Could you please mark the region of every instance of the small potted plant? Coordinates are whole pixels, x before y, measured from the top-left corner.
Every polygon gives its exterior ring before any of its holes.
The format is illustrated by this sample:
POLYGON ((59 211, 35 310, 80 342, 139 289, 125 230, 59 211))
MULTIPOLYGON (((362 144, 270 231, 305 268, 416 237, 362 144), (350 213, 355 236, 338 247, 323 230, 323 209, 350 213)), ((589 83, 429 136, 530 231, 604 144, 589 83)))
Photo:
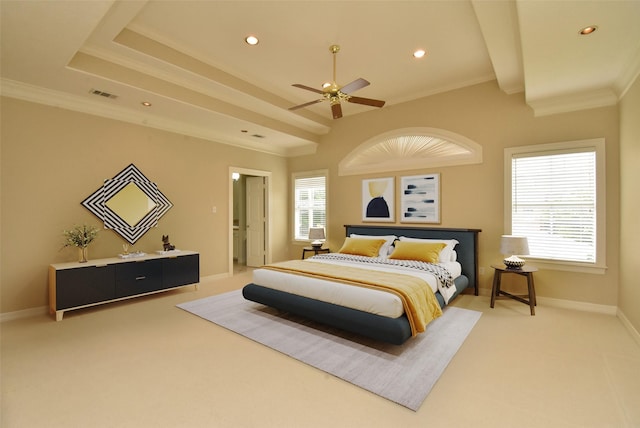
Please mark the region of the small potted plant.
POLYGON ((95 239, 99 231, 96 227, 88 225, 75 225, 71 230, 64 230, 65 242, 63 248, 66 247, 73 246, 79 248, 79 262, 82 263, 87 262, 88 251, 87 248, 90 243, 95 239))

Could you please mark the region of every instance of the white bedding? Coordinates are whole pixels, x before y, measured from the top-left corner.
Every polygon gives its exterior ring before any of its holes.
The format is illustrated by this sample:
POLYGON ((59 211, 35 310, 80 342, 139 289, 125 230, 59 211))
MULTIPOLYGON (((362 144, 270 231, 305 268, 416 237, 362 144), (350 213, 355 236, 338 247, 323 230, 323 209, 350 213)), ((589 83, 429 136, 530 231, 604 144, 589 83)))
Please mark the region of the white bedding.
MULTIPOLYGON (((367 312, 391 318, 396 318, 403 315, 404 311, 401 299, 392 293, 315 278, 286 273, 267 269, 256 269, 253 273, 253 283, 266 287, 367 312)), ((448 288, 444 288, 433 274, 423 271, 413 271, 408 268, 387 265, 381 266, 374 266, 367 264, 365 268, 407 274, 419 277, 426 281, 435 293, 439 290, 447 303, 456 290, 454 285, 448 288)), ((461 275, 461 266, 457 261, 439 264, 447 268, 454 279, 461 275)), ((311 258, 307 261, 313 262, 328 263, 354 266, 349 262, 311 258)))

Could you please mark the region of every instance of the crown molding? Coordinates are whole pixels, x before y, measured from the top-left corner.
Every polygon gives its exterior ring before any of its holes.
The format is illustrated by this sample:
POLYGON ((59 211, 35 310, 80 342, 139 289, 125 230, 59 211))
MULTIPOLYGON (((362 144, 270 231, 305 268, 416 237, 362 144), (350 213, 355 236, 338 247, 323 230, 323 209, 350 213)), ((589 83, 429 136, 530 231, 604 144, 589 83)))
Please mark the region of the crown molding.
POLYGON ((89 100, 84 97, 53 90, 3 78, 0 82, 0 95, 40 104, 56 107, 91 115, 147 127, 202 139, 213 142, 283 157, 297 156, 303 154, 312 154, 316 152, 317 144, 311 143, 303 147, 289 149, 285 148, 270 146, 263 143, 254 143, 241 140, 229 140, 227 136, 217 133, 211 129, 192 126, 185 123, 168 118, 146 115, 130 108, 117 107, 100 102, 89 100))
POLYGON ((612 89, 600 89, 597 90, 568 94, 560 96, 536 99, 527 99, 527 103, 534 111, 536 117, 577 111, 616 105, 618 101, 618 97, 612 89))
POLYGON ((630 58, 627 65, 618 77, 615 83, 615 86, 621 100, 634 83, 640 74, 640 49, 638 49, 635 55, 630 58))

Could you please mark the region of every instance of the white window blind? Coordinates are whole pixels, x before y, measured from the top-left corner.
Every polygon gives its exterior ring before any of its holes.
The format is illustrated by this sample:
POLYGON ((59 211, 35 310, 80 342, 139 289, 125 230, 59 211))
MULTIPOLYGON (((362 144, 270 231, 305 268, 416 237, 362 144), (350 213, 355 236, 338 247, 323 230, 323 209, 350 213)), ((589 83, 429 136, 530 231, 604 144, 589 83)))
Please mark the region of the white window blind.
POLYGON ((530 256, 543 259, 588 263, 595 263, 597 255, 597 190, 596 151, 593 146, 575 149, 543 152, 513 154, 511 160, 511 234, 528 237, 530 256))
POLYGON ((297 240, 303 240, 308 239, 309 227, 326 227, 326 175, 303 176, 294 177, 294 238, 297 240))

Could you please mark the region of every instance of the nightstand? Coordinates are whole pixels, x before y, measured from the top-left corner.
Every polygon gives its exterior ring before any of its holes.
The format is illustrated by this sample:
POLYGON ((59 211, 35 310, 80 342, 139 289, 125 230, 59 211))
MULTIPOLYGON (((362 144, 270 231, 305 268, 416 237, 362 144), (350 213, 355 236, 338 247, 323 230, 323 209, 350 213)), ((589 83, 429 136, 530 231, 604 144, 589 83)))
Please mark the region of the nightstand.
POLYGON ((307 246, 309 247, 304 247, 302 253, 302 259, 305 259, 305 256, 307 252, 313 252, 315 256, 316 255, 322 253, 330 253, 330 249, 328 248, 317 247, 307 246))
POLYGON ((495 270, 492 290, 490 307, 493 308, 497 296, 503 295, 507 297, 524 303, 530 306, 530 311, 532 316, 535 315, 536 298, 535 293, 533 273, 539 269, 526 265, 520 268, 508 268, 504 265, 492 265, 491 267, 495 270), (501 290, 501 279, 503 274, 515 274, 523 276, 527 278, 528 296, 528 300, 501 290))

